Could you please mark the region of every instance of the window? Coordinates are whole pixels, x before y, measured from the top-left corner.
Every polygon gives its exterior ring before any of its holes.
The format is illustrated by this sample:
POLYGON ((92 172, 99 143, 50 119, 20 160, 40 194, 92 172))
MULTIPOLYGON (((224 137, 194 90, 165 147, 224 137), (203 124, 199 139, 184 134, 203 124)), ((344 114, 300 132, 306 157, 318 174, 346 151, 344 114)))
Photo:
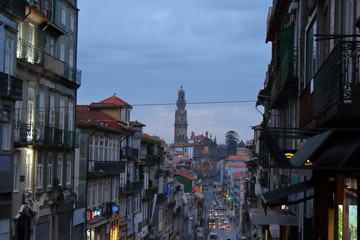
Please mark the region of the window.
POLYGON ((74 118, 74 104, 73 102, 69 100, 68 115, 68 129, 69 131, 73 131, 74 129, 73 123, 74 121, 73 122, 74 118))
POLYGON ((62 130, 66 129, 65 128, 65 99, 62 97, 60 97, 59 115, 59 128, 62 130))
POLYGON ((98 187, 98 204, 104 203, 103 202, 103 184, 102 180, 99 180, 98 187))
POLYGON ((31 169, 32 155, 30 154, 26 154, 26 158, 25 175, 25 187, 31 189, 31 169))
POLYGON ((209 154, 209 147, 207 146, 205 147, 204 148, 204 154, 209 154))
POLYGON ((306 34, 306 73, 305 84, 309 83, 312 79, 317 69, 317 43, 315 40, 315 36, 313 35, 317 33, 317 31, 316 18, 314 18, 307 29, 306 34))
POLYGON ((95 180, 93 183, 93 196, 92 194, 93 202, 93 207, 97 205, 96 203, 97 199, 97 183, 95 180))
POLYGON ((35 53, 32 48, 33 47, 35 42, 35 38, 34 33, 35 35, 35 29, 34 25, 33 25, 29 23, 28 30, 28 45, 29 43, 31 47, 28 48, 27 53, 27 61, 31 63, 34 63, 34 59, 35 57, 34 53, 35 53))
POLYGON ((13 159, 14 166, 13 179, 13 191, 18 191, 19 189, 19 172, 18 155, 16 154, 14 154, 13 159))
POLYGON ((65 8, 62 8, 61 11, 61 21, 62 25, 66 25, 66 12, 65 8))
POLYGON ((27 123, 30 124, 33 122, 34 103, 34 90, 33 88, 29 88, 28 91, 28 98, 27 115, 27 123))
POLYGON ((60 46, 60 59, 61 61, 65 61, 65 47, 64 43, 61 43, 60 46))
POLYGON ((105 151, 104 155, 105 153, 105 158, 104 159, 105 161, 109 161, 108 152, 108 139, 109 138, 105 137, 105 151))
POLYGON ((36 176, 36 187, 39 188, 37 189, 42 188, 42 183, 43 185, 42 178, 43 180, 42 171, 42 163, 40 162, 39 161, 37 165, 36 176))
POLYGON ((71 68, 75 67, 74 66, 74 56, 73 49, 69 49, 69 63, 68 63, 71 68))
POLYGON ((66 184, 69 185, 71 184, 72 169, 71 158, 69 155, 67 158, 66 173, 66 184))
POLYGON ((10 150, 11 146, 10 135, 11 137, 11 125, 8 123, 3 123, 2 126, 2 140, 1 149, 4 150, 10 150))
POLYGON ((55 125, 55 97, 54 95, 50 95, 49 110, 49 127, 53 128, 55 125))
POLYGON ((94 156, 93 160, 96 161, 98 160, 98 140, 99 138, 96 134, 94 138, 95 139, 94 144, 94 156))
POLYGON ((22 101, 16 101, 15 106, 15 124, 14 135, 14 139, 18 141, 20 139, 21 121, 21 116, 22 110, 21 112, 22 101))
POLYGON ((63 158, 62 156, 58 156, 57 165, 57 178, 59 179, 59 183, 60 187, 62 185, 63 173, 63 158))
POLYGON ((100 145, 99 156, 99 160, 102 161, 104 160, 103 156, 104 152, 104 137, 102 136, 100 136, 100 145))
POLYGON ((5 56, 4 71, 6 74, 13 75, 14 63, 14 52, 15 50, 14 46, 15 46, 14 42, 15 42, 13 37, 7 36, 6 35, 5 44, 5 56))
POLYGON ((75 29, 75 22, 74 17, 71 13, 70 18, 70 31, 74 31, 75 29))
POLYGON ((54 56, 55 54, 55 39, 54 38, 50 36, 49 39, 50 37, 50 47, 49 45, 50 49, 50 55, 54 56))
POLYGON ((38 99, 39 97, 39 102, 38 117, 37 132, 39 139, 42 139, 43 137, 44 130, 45 124, 44 125, 45 119, 45 103, 44 90, 40 89, 38 99))
POLYGON ((48 163, 47 168, 47 187, 52 187, 53 171, 53 167, 52 163, 48 163))

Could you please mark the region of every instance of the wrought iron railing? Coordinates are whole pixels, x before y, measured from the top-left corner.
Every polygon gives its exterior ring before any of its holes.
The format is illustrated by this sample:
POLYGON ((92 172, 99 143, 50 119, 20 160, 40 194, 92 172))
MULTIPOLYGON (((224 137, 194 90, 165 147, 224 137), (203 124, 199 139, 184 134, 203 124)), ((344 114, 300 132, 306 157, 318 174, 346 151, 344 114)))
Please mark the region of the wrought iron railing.
POLYGON ((360 103, 360 60, 359 56, 360 50, 360 42, 354 42, 345 41, 337 43, 337 45, 320 67, 314 76, 313 103, 313 115, 315 116, 337 103, 360 103))
POLYGON ((42 65, 43 64, 44 52, 39 48, 32 44, 27 41, 23 40, 22 38, 18 38, 17 58, 23 59, 24 60, 30 63, 34 64, 38 64, 42 65))
MULTIPOLYGON (((21 38, 18 38, 18 42, 17 57, 18 58, 22 59, 32 64, 44 65, 44 55, 45 51, 44 51, 32 44, 26 41, 21 38)), ((79 85, 81 84, 81 77, 82 73, 81 70, 79 70, 67 64, 62 61, 59 61, 64 64, 63 75, 61 75, 61 73, 56 72, 54 73, 59 74, 66 79, 79 85)))
POLYGON ((139 157, 139 149, 128 147, 124 147, 122 150, 122 156, 125 158, 129 158, 138 159, 139 157))

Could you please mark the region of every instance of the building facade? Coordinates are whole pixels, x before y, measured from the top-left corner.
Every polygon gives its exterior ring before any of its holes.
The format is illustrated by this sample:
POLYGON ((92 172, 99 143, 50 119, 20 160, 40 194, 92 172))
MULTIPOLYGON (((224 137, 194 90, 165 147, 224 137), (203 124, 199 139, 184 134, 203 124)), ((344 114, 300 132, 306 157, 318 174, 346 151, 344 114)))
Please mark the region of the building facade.
POLYGON ((264 84, 264 89, 260 90, 257 103, 264 106, 263 123, 254 129, 256 133, 253 157, 248 166, 253 177, 257 180, 253 189, 247 189, 249 194, 258 196, 257 201, 249 201, 243 212, 244 216, 243 229, 246 238, 271 237, 277 239, 359 239, 359 225, 357 191, 358 193, 358 173, 359 166, 356 160, 359 156, 359 129, 358 81, 359 71, 358 66, 360 7, 359 1, 347 1, 325 0, 323 1, 274 1, 268 16, 266 41, 272 43, 272 57, 264 84))

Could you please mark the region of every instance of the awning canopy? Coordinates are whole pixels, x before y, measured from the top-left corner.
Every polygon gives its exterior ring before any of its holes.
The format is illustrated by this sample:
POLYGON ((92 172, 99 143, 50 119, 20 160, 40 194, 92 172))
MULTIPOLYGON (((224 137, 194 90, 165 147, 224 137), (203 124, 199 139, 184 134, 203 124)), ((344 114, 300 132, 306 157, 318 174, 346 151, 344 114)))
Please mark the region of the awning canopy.
POLYGON ((291 201, 290 202, 288 197, 292 195, 297 194, 308 191, 309 190, 313 190, 313 185, 312 180, 308 180, 308 181, 303 182, 286 187, 277 189, 276 190, 267 192, 262 194, 262 203, 267 206, 271 206, 286 205, 302 202, 309 199, 313 197, 313 194, 310 194, 306 197, 299 199, 301 198, 295 198, 295 200, 291 201))
POLYGON ((346 133, 336 134, 327 144, 325 151, 321 153, 314 163, 314 168, 350 168, 354 169, 356 168, 360 168, 360 164, 358 160, 354 159, 354 155, 360 148, 360 132, 348 132, 346 133))
POLYGON ((271 210, 267 211, 267 215, 262 209, 250 209, 250 216, 251 224, 254 225, 273 225, 296 226, 298 225, 298 221, 297 217, 287 210, 271 210))
POLYGON ((340 130, 329 130, 308 139, 305 143, 295 154, 290 160, 291 165, 296 168, 305 167, 323 169, 336 169, 345 168, 349 169, 360 168, 360 163, 355 159, 360 150, 360 131, 340 130))
POLYGON ((291 163, 293 167, 303 167, 304 165, 307 161, 308 160, 313 157, 313 156, 333 133, 333 132, 334 131, 330 130, 325 132, 308 139, 300 148, 290 160, 290 164, 291 163))

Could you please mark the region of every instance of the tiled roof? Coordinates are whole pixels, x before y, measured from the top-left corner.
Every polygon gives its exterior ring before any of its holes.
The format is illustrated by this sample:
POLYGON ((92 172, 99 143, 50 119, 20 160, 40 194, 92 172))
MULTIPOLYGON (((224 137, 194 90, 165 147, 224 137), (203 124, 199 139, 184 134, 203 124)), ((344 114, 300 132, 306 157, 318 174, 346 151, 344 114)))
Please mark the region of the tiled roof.
POLYGON ((119 125, 119 121, 111 116, 100 111, 94 110, 90 110, 89 106, 87 105, 77 105, 76 107, 77 121, 78 124, 85 125, 85 123, 89 123, 86 125, 88 125, 92 122, 99 123, 97 124, 102 124, 103 126, 112 128, 117 130, 121 130, 123 128, 119 125))
POLYGON ((201 191, 200 187, 196 186, 193 187, 195 188, 193 188, 195 192, 201 192, 201 191))
POLYGON ((199 135, 195 136, 189 139, 189 140, 200 141, 204 140, 206 137, 202 135, 199 135))
POLYGON ((237 155, 235 156, 229 156, 229 157, 225 159, 225 161, 232 160, 249 160, 249 156, 241 155, 237 155))
POLYGON ((146 125, 140 122, 136 121, 130 121, 130 125, 134 127, 142 127, 146 126, 146 125))
POLYGON ((238 164, 231 164, 233 165, 229 165, 228 167, 237 168, 246 168, 246 165, 238 164))
POLYGON ((106 99, 96 103, 91 103, 90 107, 92 108, 96 108, 119 107, 130 107, 132 106, 123 100, 115 96, 113 96, 106 99))

